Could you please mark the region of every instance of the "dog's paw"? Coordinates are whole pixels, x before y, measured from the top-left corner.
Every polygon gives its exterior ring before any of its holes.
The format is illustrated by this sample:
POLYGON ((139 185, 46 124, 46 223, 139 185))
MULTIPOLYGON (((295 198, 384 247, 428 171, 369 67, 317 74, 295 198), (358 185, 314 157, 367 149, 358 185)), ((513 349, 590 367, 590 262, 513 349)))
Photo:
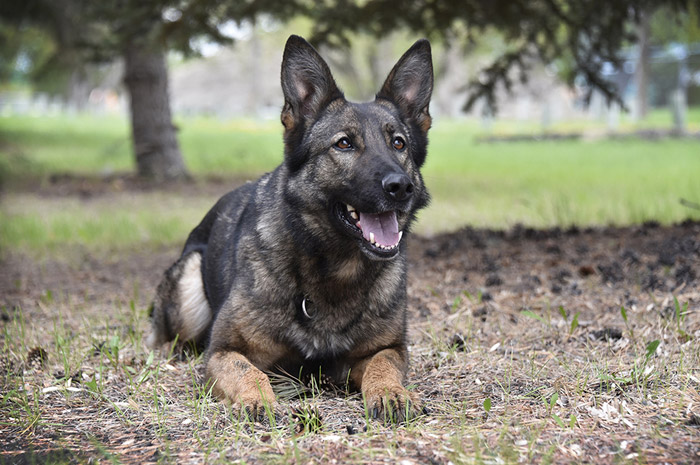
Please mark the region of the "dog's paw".
POLYGON ((240 396, 233 404, 233 409, 239 413, 239 419, 246 419, 255 422, 263 423, 275 421, 282 417, 282 413, 280 405, 276 402, 274 395, 270 396, 264 396, 259 392, 246 392, 240 396))
POLYGON ((363 391, 366 411, 371 418, 380 420, 386 423, 401 423, 426 414, 427 410, 423 406, 417 394, 411 392, 400 386, 372 386, 363 391))

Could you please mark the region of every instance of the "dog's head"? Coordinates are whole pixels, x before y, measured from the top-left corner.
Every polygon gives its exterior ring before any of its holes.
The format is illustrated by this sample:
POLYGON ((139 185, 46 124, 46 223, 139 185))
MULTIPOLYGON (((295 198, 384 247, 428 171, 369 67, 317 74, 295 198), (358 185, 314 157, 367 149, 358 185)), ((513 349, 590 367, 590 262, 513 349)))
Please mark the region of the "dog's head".
POLYGON ((326 63, 312 46, 301 37, 291 36, 287 41, 282 64, 281 80, 285 101, 281 117, 285 130, 285 164, 291 178, 286 196, 301 213, 308 229, 326 237, 333 235, 340 240, 355 239, 365 254, 372 259, 391 259, 397 255, 403 232, 410 226, 418 209, 426 206, 429 198, 419 171, 425 160, 427 148, 427 132, 432 124, 428 109, 433 83, 433 74, 430 43, 426 40, 417 41, 396 63, 374 100, 368 103, 352 103, 347 101, 337 85, 326 63))

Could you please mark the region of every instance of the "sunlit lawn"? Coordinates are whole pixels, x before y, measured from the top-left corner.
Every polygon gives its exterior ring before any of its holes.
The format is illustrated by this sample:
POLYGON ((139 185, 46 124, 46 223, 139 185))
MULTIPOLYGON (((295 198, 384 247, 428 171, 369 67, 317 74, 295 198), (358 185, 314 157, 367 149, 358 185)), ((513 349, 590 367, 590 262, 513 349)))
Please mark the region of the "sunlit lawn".
MULTIPOLYGON (((430 234, 467 225, 502 228, 518 223, 530 226, 631 224, 651 220, 669 223, 700 217, 700 211, 681 203, 680 199, 700 204, 700 151, 697 139, 665 139, 651 141, 633 138, 614 140, 599 138, 591 140, 480 143, 477 138, 485 132, 478 121, 437 121, 430 133, 429 155, 423 173, 433 197, 432 205, 421 214, 417 231, 430 234)), ((17 192, 26 178, 41 179, 55 172, 88 175, 102 175, 133 171, 127 120, 117 117, 27 117, 0 117, 0 172, 7 185, 0 212, 0 242, 41 249, 67 243, 86 244, 111 244, 118 249, 135 243, 178 244, 214 200, 210 194, 146 193, 115 193, 104 199, 48 198, 17 192)), ((209 175, 253 178, 275 167, 282 159, 281 125, 276 121, 198 119, 178 119, 180 143, 189 169, 198 177, 209 175)), ((490 134, 535 133, 541 130, 534 124, 498 122, 491 126, 490 134)), ((549 130, 573 131, 595 128, 594 122, 563 123, 549 130)), ((657 111, 645 125, 669 126, 671 117, 657 111)), ((700 110, 692 110, 689 119, 692 130, 700 130, 700 110)), ((633 127, 624 121, 620 130, 629 130, 633 127)))

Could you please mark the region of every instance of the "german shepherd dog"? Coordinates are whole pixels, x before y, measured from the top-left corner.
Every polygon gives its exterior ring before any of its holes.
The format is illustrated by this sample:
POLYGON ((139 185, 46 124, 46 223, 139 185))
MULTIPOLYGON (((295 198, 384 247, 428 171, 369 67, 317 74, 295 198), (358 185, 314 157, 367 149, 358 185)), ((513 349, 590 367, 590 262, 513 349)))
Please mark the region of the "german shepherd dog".
POLYGON ((206 376, 212 381, 214 394, 233 403, 258 419, 266 406, 278 407, 266 372, 283 371, 291 374, 319 371, 342 386, 346 381, 362 392, 370 416, 401 421, 422 412, 419 397, 402 386, 408 363, 406 335, 406 235, 418 209, 427 205, 429 197, 419 170, 425 161, 431 118, 428 111, 434 76, 429 41, 418 40, 397 62, 372 103, 349 103, 337 86, 326 62, 308 42, 296 35, 287 40, 282 62, 281 81, 285 101, 281 115, 285 147, 283 163, 272 172, 223 196, 189 235, 180 258, 165 273, 153 303, 150 345, 155 348, 175 339, 193 342, 205 349, 206 376))

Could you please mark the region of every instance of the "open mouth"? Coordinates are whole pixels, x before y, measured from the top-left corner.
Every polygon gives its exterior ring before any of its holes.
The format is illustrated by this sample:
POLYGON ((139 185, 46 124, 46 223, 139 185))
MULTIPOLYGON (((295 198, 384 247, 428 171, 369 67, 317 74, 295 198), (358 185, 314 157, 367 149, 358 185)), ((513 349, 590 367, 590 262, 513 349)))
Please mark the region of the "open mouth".
POLYGON ((363 238, 362 242, 366 249, 382 257, 393 257, 397 252, 403 233, 399 228, 396 211, 389 211, 378 213, 368 213, 360 212, 350 205, 343 203, 339 203, 336 208, 338 214, 345 225, 354 236, 363 238))

